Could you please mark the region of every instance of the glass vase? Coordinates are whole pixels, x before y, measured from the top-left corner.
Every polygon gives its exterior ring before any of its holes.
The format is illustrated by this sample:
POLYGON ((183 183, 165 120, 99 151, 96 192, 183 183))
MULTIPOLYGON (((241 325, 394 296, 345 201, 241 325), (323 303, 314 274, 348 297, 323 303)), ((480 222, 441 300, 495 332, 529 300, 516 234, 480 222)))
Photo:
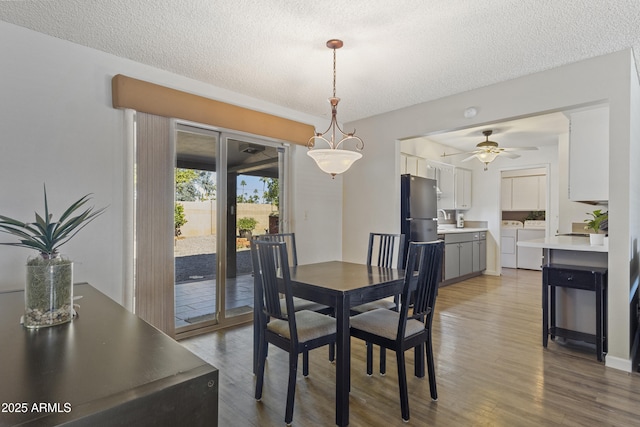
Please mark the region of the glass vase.
POLYGON ((46 259, 42 257, 35 257, 28 260, 25 293, 25 305, 24 326, 32 329, 57 325, 71 321, 73 316, 73 262, 58 256, 50 259, 46 259))

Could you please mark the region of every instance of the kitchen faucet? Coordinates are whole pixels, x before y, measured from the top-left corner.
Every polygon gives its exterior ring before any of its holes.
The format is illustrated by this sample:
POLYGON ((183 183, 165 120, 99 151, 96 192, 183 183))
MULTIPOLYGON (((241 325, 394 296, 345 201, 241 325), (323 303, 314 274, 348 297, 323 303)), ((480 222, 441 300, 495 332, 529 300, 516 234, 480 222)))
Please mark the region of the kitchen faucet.
POLYGON ((438 209, 438 213, 441 212, 442 212, 443 216, 443 219, 447 220, 451 218, 450 217, 444 209, 438 209))

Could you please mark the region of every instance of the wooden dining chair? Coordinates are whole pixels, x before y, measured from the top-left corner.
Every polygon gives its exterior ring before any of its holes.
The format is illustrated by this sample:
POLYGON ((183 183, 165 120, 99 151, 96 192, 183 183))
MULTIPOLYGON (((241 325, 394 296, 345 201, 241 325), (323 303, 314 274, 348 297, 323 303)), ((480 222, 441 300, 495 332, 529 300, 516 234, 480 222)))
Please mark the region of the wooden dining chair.
POLYGON ((410 418, 409 411, 407 379, 404 352, 415 347, 415 376, 424 377, 424 368, 425 346, 431 398, 437 401, 437 393, 431 334, 431 330, 438 285, 440 281, 444 241, 429 242, 410 242, 405 273, 404 284, 398 312, 386 309, 377 309, 354 316, 350 318, 351 336, 364 340, 396 352, 402 419, 407 422, 410 418), (412 311, 409 312, 409 302, 412 302, 412 311))
MULTIPOLYGON (((253 239, 260 241, 285 242, 287 246, 288 260, 289 267, 294 267, 298 265, 297 251, 296 244, 295 233, 279 233, 275 234, 266 234, 254 236, 253 239)), ((331 307, 300 298, 294 296, 293 300, 296 311, 307 310, 316 311, 325 314, 329 314, 333 312, 333 308, 331 307)))
POLYGON ((295 311, 293 303, 286 242, 251 241, 252 260, 257 281, 256 291, 259 295, 260 312, 264 314, 266 322, 261 323, 262 331, 258 351, 258 364, 255 397, 260 402, 262 395, 268 344, 273 344, 289 353, 289 374, 285 418, 285 423, 290 426, 293 415, 298 359, 299 353, 303 354, 303 375, 308 377, 309 371, 308 351, 335 342, 336 338, 336 321, 332 317, 308 310, 295 311), (281 303, 279 281, 282 281, 285 302, 284 311, 281 303))
MULTIPOLYGON (((405 234, 396 234, 374 233, 369 233, 369 239, 367 257, 367 265, 401 269, 403 268, 403 253, 405 238, 405 234)), ((355 315, 380 308, 397 310, 399 300, 399 296, 395 296, 393 300, 385 299, 378 300, 353 307, 351 311, 355 315)), ((367 341, 367 375, 372 375, 373 369, 373 347, 371 343, 367 341)), ((380 348, 380 374, 385 376, 386 370, 386 353, 384 347, 380 348)))
MULTIPOLYGON (((298 265, 296 242, 295 233, 275 233, 273 234, 267 234, 252 236, 253 241, 283 242, 286 244, 288 257, 287 258, 289 267, 294 267, 298 265)), ((293 297, 293 302, 295 311, 308 310, 317 312, 323 314, 333 314, 335 308, 297 297, 293 297)), ((257 352, 256 343, 260 341, 259 330, 254 327, 254 352, 257 352)), ((329 359, 332 363, 334 359, 335 348, 332 344, 329 349, 329 359)), ((281 293, 281 305, 282 311, 286 311, 285 300, 281 293)), ((254 359, 253 373, 257 374, 257 359, 254 359)), ((257 297, 254 290, 254 303, 257 307, 257 297)), ((265 318, 258 318, 256 322, 266 322, 265 318)), ((254 289, 255 288, 256 277, 254 273, 254 289)), ((260 317, 264 317, 261 313, 260 317)))
MULTIPOLYGON (((405 238, 404 234, 369 233, 369 239, 367 257, 367 265, 376 266, 387 268, 392 268, 403 269, 403 251, 405 238)), ((397 297, 395 301, 391 301, 387 299, 378 300, 353 307, 352 311, 359 313, 370 311, 377 308, 381 308, 394 309, 397 304, 397 297)))

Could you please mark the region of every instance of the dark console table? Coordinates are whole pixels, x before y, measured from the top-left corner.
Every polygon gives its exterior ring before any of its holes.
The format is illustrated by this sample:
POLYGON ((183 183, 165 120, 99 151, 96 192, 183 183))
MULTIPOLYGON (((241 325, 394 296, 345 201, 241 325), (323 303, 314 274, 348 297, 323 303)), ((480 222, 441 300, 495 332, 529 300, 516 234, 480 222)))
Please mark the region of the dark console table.
POLYGON ((543 347, 547 347, 549 334, 553 340, 556 336, 595 344, 597 360, 601 362, 607 351, 607 269, 603 268, 579 266, 560 264, 548 264, 543 267, 543 290, 542 294, 543 316, 543 347), (596 317, 595 334, 591 334, 562 328, 556 326, 556 298, 555 291, 556 287, 561 287, 591 291, 595 292, 595 305, 596 317))
POLYGON ((63 424, 69 426, 217 426, 218 400, 218 371, 166 335, 134 315, 88 284, 79 284, 74 286, 74 295, 84 297, 76 301, 79 305, 79 316, 69 323, 39 330, 28 330, 18 323, 24 309, 24 296, 22 291, 0 293, 0 425, 50 426, 63 424))

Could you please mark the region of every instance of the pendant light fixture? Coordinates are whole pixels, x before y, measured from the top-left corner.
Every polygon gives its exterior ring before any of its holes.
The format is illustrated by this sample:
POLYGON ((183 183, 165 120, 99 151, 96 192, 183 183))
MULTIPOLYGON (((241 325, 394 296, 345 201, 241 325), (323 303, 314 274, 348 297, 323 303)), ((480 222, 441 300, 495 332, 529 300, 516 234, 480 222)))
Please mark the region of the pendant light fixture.
POLYGON ((364 143, 361 138, 355 135, 355 130, 351 133, 345 133, 338 124, 337 119, 337 106, 340 100, 336 95, 336 49, 342 48, 343 44, 342 40, 332 39, 325 44, 328 48, 333 49, 333 96, 328 99, 331 106, 331 123, 325 132, 321 133, 318 132, 310 138, 307 144, 308 151, 307 153, 317 164, 322 171, 329 174, 333 177, 348 170, 354 162, 362 157, 361 151, 364 147, 364 143), (357 151, 350 151, 341 146, 344 142, 350 140, 356 140, 355 147, 357 151), (316 140, 323 140, 330 148, 315 148, 315 144, 316 140))

